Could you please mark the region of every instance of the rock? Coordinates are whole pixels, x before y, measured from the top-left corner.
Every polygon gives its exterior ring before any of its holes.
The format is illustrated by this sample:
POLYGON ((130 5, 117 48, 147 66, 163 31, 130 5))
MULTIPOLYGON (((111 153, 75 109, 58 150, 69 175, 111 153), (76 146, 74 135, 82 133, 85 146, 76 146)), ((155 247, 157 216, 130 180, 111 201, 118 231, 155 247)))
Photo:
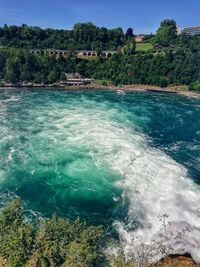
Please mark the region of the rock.
POLYGON ((187 253, 183 255, 170 255, 166 258, 162 259, 158 262, 153 264, 152 267, 198 267, 198 266, 200 267, 200 265, 195 263, 190 254, 187 253))
POLYGON ((0 267, 11 267, 4 258, 0 256, 0 267))

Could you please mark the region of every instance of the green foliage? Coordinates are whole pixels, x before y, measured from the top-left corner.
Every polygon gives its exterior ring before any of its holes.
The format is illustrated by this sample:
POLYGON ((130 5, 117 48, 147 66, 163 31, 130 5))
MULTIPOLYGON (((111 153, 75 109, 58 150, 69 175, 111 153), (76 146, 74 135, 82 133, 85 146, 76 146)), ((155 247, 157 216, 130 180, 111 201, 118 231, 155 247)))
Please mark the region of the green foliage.
POLYGON ((133 30, 132 28, 128 28, 125 35, 125 40, 129 40, 127 39, 132 38, 134 37, 133 30))
POLYGON ((159 45, 165 47, 169 46, 177 37, 177 29, 176 22, 174 20, 170 20, 168 19, 161 22, 160 27, 157 31, 156 36, 154 40, 154 44, 159 45))
POLYGON ((70 243, 67 250, 67 259, 65 262, 64 266, 68 267, 79 266, 94 266, 94 265, 100 257, 98 253, 100 247, 99 246, 99 239, 101 235, 102 231, 101 227, 91 227, 87 229, 82 231, 79 238, 75 238, 73 242, 70 243))
POLYGON ((133 55, 124 55, 119 53, 104 61, 94 61, 87 65, 87 71, 88 75, 101 80, 105 79, 110 80, 115 84, 147 84, 158 85, 164 87, 170 84, 182 85, 189 85, 200 78, 200 36, 189 37, 181 35, 177 37, 175 46, 156 51, 155 49, 147 52, 138 52, 133 55))
POLYGON ((0 214, 0 256, 4 257, 12 267, 42 267, 79 266, 86 267, 94 266, 99 260, 101 256, 101 238, 103 231, 102 227, 86 227, 79 219, 73 222, 65 219, 59 218, 55 215, 50 219, 45 219, 39 223, 34 228, 32 223, 29 223, 25 220, 23 208, 20 199, 16 199, 7 207, 2 210, 0 214))
POLYGON ((32 225, 28 224, 29 223, 24 223, 24 215, 22 205, 20 199, 16 199, 7 207, 1 212, 0 217, 0 250, 1 256, 5 257, 11 265, 11 266, 16 267, 24 266, 24 264, 30 255, 33 244, 33 230, 32 225))
POLYGON ((169 84, 167 79, 165 77, 161 77, 163 78, 160 78, 160 84, 158 84, 162 87, 167 87, 168 83, 169 84))
POLYGON ((47 78, 47 79, 49 83, 53 83, 57 81, 59 77, 59 73, 55 70, 51 70, 47 78))
POLYGON ((95 80, 95 84, 101 86, 111 86, 114 84, 109 80, 95 80))
POLYGON ((38 27, 31 27, 26 25, 18 26, 9 26, 0 27, 0 45, 4 46, 20 48, 50 48, 71 50, 75 49, 76 50, 86 49, 91 50, 95 50, 98 48, 105 50, 111 50, 115 49, 124 42, 125 36, 122 29, 118 28, 109 30, 103 27, 101 29, 90 22, 86 23, 78 23, 74 25, 73 30, 64 30, 46 29, 42 29, 38 27))
POLYGON ((145 38, 149 41, 153 39, 157 45, 154 49, 150 43, 138 43, 136 46, 132 33, 132 29, 129 28, 125 36, 121 29, 108 30, 105 28, 99 28, 91 23, 79 23, 75 25, 72 31, 50 30, 52 29, 43 30, 36 27, 29 27, 25 25, 18 27, 14 26, 0 28, 0 43, 13 47, 15 39, 19 49, 14 48, 6 49, 1 48, 0 53, 0 79, 4 82, 16 83, 21 82, 52 83, 65 79, 65 73, 78 72, 83 76, 93 78, 97 80, 111 81, 113 85, 138 84, 147 84, 165 87, 170 84, 177 85, 190 85, 190 90, 198 90, 198 82, 200 75, 200 36, 188 36, 184 34, 177 36, 176 31, 176 23, 172 20, 164 20, 157 32, 156 36, 150 35, 145 38), (30 54, 28 48, 36 43, 36 47, 46 48, 47 47, 63 48, 58 44, 62 39, 62 44, 67 42, 66 48, 71 49, 66 57, 59 56, 35 55, 30 54), (107 59, 99 57, 92 58, 92 60, 86 60, 86 58, 77 58, 74 52, 77 48, 92 49, 97 51, 99 55, 103 49, 115 49, 119 52, 107 59), (26 47, 26 49, 21 48, 26 47))
POLYGON ((147 42, 148 43, 143 42, 141 43, 136 43, 136 51, 140 51, 147 52, 153 48, 152 44, 147 42))
MULTIPOLYGON (((72 223, 66 219, 60 218, 54 215, 49 219, 43 219, 42 221, 34 223, 28 221, 25 217, 21 200, 18 198, 11 202, 8 206, 2 209, 0 213, 0 262, 7 262, 12 267, 86 267, 101 266, 130 267, 139 266, 144 267, 149 266, 155 260, 157 255, 160 255, 171 263, 169 255, 174 254, 184 254, 184 247, 179 250, 175 250, 173 246, 176 242, 180 242, 181 240, 189 230, 186 228, 176 232, 171 232, 169 217, 167 214, 159 217, 160 225, 160 229, 155 239, 151 240, 151 244, 147 245, 135 246, 134 237, 132 244, 125 254, 122 244, 116 239, 108 240, 108 247, 112 247, 112 250, 107 250, 103 238, 103 230, 101 226, 96 227, 92 226, 88 227, 78 219, 72 223), (114 255, 112 251, 115 251, 114 255)), ((154 266, 163 266, 158 264, 154 266)))
POLYGON ((5 80, 7 81, 11 81, 9 82, 15 83, 19 81, 19 72, 20 64, 19 59, 18 57, 14 57, 10 56, 12 57, 7 58, 5 68, 5 80))
POLYGON ((191 83, 191 86, 190 84, 189 90, 196 91, 200 92, 200 80, 196 80, 195 82, 191 83))
POLYGON ((121 50, 123 55, 132 55, 134 54, 136 49, 136 45, 135 38, 133 38, 129 37, 126 43, 122 48, 121 50))

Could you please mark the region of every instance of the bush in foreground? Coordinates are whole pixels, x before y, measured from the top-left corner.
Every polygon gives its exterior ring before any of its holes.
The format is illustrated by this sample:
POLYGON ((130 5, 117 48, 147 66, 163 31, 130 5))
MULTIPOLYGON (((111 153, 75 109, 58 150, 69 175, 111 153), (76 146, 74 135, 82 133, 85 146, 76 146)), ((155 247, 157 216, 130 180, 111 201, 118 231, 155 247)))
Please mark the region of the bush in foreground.
POLYGON ((85 226, 79 219, 73 222, 65 219, 59 218, 55 215, 50 219, 45 219, 35 226, 25 220, 24 212, 21 201, 20 199, 15 199, 9 206, 3 209, 0 215, 0 256, 4 257, 12 267, 49 267, 47 266, 55 267, 94 266, 100 259, 100 238, 102 235, 102 227, 85 226))

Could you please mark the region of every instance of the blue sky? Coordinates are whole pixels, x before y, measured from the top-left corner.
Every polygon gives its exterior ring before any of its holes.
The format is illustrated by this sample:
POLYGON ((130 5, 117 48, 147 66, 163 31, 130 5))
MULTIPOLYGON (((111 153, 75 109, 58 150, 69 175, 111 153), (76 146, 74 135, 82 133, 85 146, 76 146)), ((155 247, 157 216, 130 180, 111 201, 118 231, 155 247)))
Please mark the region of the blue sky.
POLYGON ((23 23, 30 25, 36 25, 44 28, 48 27, 57 28, 71 29, 74 23, 90 21, 99 26, 104 26, 110 28, 118 27, 120 26, 125 30, 129 27, 134 28, 134 33, 148 33, 155 32, 159 25, 160 21, 166 18, 173 18, 181 28, 187 26, 200 25, 200 0, 0 0, 0 25, 4 25, 6 22, 9 26, 14 24, 19 25, 23 23))

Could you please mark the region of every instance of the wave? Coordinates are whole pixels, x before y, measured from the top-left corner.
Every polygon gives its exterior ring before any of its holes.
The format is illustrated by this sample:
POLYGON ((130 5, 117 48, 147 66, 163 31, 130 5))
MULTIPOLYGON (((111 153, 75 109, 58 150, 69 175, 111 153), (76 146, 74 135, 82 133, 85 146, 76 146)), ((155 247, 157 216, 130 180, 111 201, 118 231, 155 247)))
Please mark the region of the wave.
MULTIPOLYGON (((135 129, 129 127, 127 123, 119 124, 113 119, 116 115, 117 110, 109 110, 109 115, 105 113, 105 109, 91 110, 78 110, 74 111, 70 114, 63 114, 63 119, 59 120, 57 127, 63 127, 67 125, 71 125, 69 138, 70 144, 81 144, 90 148, 90 154, 95 158, 96 164, 106 163, 109 168, 120 175, 121 179, 115 182, 116 186, 123 190, 122 198, 128 198, 130 202, 127 217, 122 221, 115 221, 114 225, 119 233, 121 240, 124 245, 124 249, 127 253, 132 248, 134 239, 134 246, 151 245, 152 240, 157 237, 160 230, 159 217, 164 214, 169 214, 170 228, 173 232, 180 231, 186 227, 191 231, 187 233, 180 239, 173 243, 175 251, 183 248, 193 256, 195 260, 200 261, 200 210, 199 206, 200 200, 200 187, 192 181, 188 174, 187 170, 159 149, 151 146, 147 136, 140 133, 135 129)), ((157 255, 159 258, 163 255, 157 255)))
MULTIPOLYGON (((161 229, 161 225, 158 218, 165 213, 169 216, 170 226, 168 231, 175 234, 183 229, 187 228, 190 231, 180 238, 176 240, 172 240, 175 252, 183 248, 185 251, 190 253, 196 261, 200 261, 200 210, 199 206, 200 200, 200 187, 196 184, 190 178, 186 169, 160 150, 150 146, 145 136, 138 135, 135 133, 130 133, 128 129, 124 129, 123 133, 120 131, 116 132, 116 137, 108 142, 115 147, 117 139, 119 149, 116 155, 110 159, 110 165, 112 169, 119 172, 124 179, 116 182, 117 186, 123 189, 123 197, 129 199, 130 204, 126 220, 122 221, 116 221, 114 225, 118 231, 126 253, 128 254, 131 249, 145 245, 151 247, 153 239, 158 238, 161 229)), ((164 255, 159 254, 158 259, 164 255)))

